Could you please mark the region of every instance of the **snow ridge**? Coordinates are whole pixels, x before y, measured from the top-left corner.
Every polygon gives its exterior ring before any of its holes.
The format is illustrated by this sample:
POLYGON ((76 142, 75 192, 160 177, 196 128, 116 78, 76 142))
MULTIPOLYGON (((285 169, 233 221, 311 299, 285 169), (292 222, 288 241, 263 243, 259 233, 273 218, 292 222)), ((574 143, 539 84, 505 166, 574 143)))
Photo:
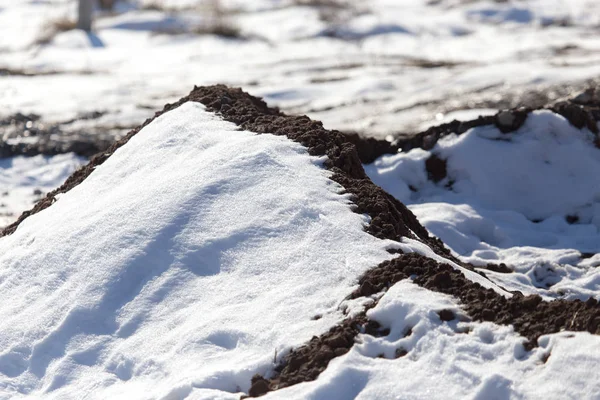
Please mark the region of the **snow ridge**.
POLYGON ((0 385, 2 397, 39 396, 46 398, 145 398, 146 394, 182 396, 186 393, 215 389, 232 393, 248 390, 252 373, 269 370, 274 351, 280 353, 311 338, 342 318, 335 305, 351 291, 356 276, 390 256, 387 243, 364 232, 366 218, 351 211, 348 195, 339 194, 341 188, 328 178, 331 174, 319 166, 324 159, 309 156, 304 147, 285 138, 238 131, 238 127, 209 114, 201 104, 188 102, 156 119, 91 174, 83 183, 61 196, 51 207, 24 220, 15 233, 0 239, 0 288, 5 306, 0 309, 0 385), (324 317, 313 321, 316 312, 324 317))

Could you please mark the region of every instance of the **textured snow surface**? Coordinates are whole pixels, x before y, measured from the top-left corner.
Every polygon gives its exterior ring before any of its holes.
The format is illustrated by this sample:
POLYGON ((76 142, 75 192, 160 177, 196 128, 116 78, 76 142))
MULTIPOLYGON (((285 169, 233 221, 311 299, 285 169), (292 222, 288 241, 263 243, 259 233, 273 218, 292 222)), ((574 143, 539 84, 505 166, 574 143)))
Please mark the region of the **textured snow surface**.
POLYGON ((52 207, 26 220, 13 235, 0 239, 0 397, 8 399, 21 395, 48 398, 182 398, 194 390, 203 398, 210 398, 208 388, 226 392, 248 391, 252 374, 270 370, 275 355, 318 335, 343 317, 335 306, 351 292, 359 274, 391 256, 384 250, 392 243, 379 240, 362 231, 367 219, 351 211, 349 200, 320 166, 322 160, 308 155, 304 147, 281 137, 236 131, 237 127, 206 112, 201 104, 188 103, 154 121, 92 173, 83 183, 61 197, 52 207), (317 314, 324 315, 319 321, 311 319, 317 314))
MULTIPOLYGON (((53 206, 25 220, 14 234, 0 239, 0 398, 101 399, 235 399, 248 390, 254 373, 270 376, 277 361, 291 349, 320 334, 345 317, 340 310, 347 307, 353 315, 373 299, 342 301, 356 286, 357 278, 366 270, 391 257, 386 249, 399 248, 436 258, 432 251, 418 242, 405 239, 401 243, 379 240, 364 232, 367 217, 352 212, 350 200, 322 166, 323 158, 308 156, 306 148, 283 137, 239 131, 236 125, 225 122, 196 103, 187 103, 155 120, 129 141, 77 187, 62 195, 53 206)), ((595 399, 600 393, 597 365, 600 360, 600 338, 582 333, 561 333, 540 338, 540 347, 526 353, 522 339, 511 327, 469 322, 454 298, 422 289, 408 280, 395 284, 367 314, 391 330, 382 339, 359 334, 356 345, 344 356, 334 359, 318 379, 267 394, 266 399, 436 399, 459 398, 484 399, 595 399), (452 309, 460 318, 442 323, 438 311, 452 309), (398 350, 408 353, 395 359, 398 350)), ((470 273, 470 277, 492 288, 480 275, 470 273)))
POLYGON ((431 292, 406 280, 398 283, 385 293, 376 307, 368 312, 368 316, 390 328, 390 334, 382 339, 360 334, 358 343, 346 355, 333 360, 317 380, 268 394, 264 399, 327 399, 335 400, 358 399, 463 399, 486 400, 529 399, 597 399, 600 395, 600 374, 595 366, 600 360, 600 338, 584 333, 563 333, 540 337, 540 346, 529 353, 524 350, 521 338, 509 327, 500 327, 491 323, 441 322, 437 312, 446 308, 461 314, 453 299, 443 294, 431 292), (397 349, 407 351, 405 356, 397 358, 397 349))
POLYGON ((558 297, 587 299, 591 296, 598 298, 600 276, 596 267, 600 265, 600 255, 582 259, 582 253, 600 253, 600 163, 600 150, 593 145, 591 132, 574 128, 564 118, 549 111, 536 111, 528 117, 522 128, 512 134, 503 134, 493 126, 475 128, 459 136, 452 135, 442 140, 430 151, 418 149, 381 158, 365 168, 372 180, 409 206, 424 226, 464 259, 477 265, 503 262, 516 269, 517 274, 486 273, 507 289, 558 297), (447 161, 448 177, 435 185, 426 178, 425 161, 432 153, 447 161), (567 217, 577 219, 576 223, 568 224, 567 217))

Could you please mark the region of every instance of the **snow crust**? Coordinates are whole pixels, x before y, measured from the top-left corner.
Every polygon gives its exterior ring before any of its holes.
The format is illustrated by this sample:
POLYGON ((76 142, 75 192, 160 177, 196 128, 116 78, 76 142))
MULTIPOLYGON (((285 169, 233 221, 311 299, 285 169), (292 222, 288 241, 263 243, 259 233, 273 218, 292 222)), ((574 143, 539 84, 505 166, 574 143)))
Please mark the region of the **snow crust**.
POLYGON ((361 334, 358 343, 344 356, 334 359, 316 381, 305 383, 268 394, 265 399, 447 399, 499 400, 510 399, 596 399, 600 394, 600 375, 595 367, 600 359, 600 338, 584 333, 565 333, 543 336, 540 340, 541 346, 530 352, 523 350, 523 340, 509 327, 502 327, 489 323, 474 323, 465 321, 454 299, 448 296, 423 289, 407 279, 396 284, 383 295, 377 306, 368 312, 368 316, 390 328, 390 335, 380 338, 361 334), (438 312, 445 309, 459 314, 459 320, 444 322, 440 320, 438 312), (406 351, 406 355, 398 358, 396 353, 400 349, 406 351))
POLYGON ((409 206, 423 225, 465 260, 478 265, 503 262, 516 269, 517 274, 486 273, 505 288, 530 294, 537 293, 547 296, 585 299, 598 296, 598 275, 595 267, 600 265, 598 256, 582 260, 582 253, 600 253, 600 176, 596 172, 600 167, 600 150, 594 146, 592 133, 574 128, 564 118, 549 111, 537 111, 529 115, 524 125, 516 133, 504 134, 492 126, 474 128, 460 136, 452 135, 442 140, 430 151, 418 149, 381 158, 365 169, 374 182, 409 206), (436 185, 427 179, 425 161, 432 153, 447 161, 447 177, 436 185), (566 222, 569 218, 578 220, 573 225, 566 222))
POLYGON ((0 239, 0 390, 0 398, 76 399, 81 398, 217 398, 215 390, 223 394, 247 391, 253 373, 268 373, 282 353, 318 335, 343 318, 337 303, 352 291, 360 274, 391 256, 386 250, 393 242, 378 240, 363 231, 367 218, 352 212, 348 198, 321 167, 322 159, 309 156, 305 148, 285 138, 237 131, 237 127, 209 113, 199 104, 189 102, 155 120, 93 172, 83 183, 60 197, 52 207, 27 219, 14 234, 0 239))

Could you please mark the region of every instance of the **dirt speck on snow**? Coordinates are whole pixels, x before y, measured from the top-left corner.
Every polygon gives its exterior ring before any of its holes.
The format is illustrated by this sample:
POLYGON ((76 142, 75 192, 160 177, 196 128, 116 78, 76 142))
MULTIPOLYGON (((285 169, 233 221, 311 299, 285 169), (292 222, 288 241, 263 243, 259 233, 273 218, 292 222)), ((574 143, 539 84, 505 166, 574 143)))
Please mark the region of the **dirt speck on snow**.
POLYGON ((425 166, 429 179, 436 183, 442 180, 446 177, 447 173, 447 164, 446 160, 439 158, 437 155, 433 154, 425 161, 425 166))

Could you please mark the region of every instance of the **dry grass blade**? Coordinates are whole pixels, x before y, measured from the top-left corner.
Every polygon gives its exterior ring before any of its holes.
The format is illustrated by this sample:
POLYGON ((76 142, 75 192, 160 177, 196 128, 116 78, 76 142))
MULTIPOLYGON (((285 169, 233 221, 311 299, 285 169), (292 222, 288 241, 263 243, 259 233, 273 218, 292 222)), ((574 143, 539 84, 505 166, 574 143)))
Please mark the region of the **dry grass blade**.
POLYGON ((76 29, 77 25, 76 21, 67 17, 63 17, 48 22, 43 28, 35 43, 41 45, 50 43, 53 39, 58 33, 64 32, 76 29))

